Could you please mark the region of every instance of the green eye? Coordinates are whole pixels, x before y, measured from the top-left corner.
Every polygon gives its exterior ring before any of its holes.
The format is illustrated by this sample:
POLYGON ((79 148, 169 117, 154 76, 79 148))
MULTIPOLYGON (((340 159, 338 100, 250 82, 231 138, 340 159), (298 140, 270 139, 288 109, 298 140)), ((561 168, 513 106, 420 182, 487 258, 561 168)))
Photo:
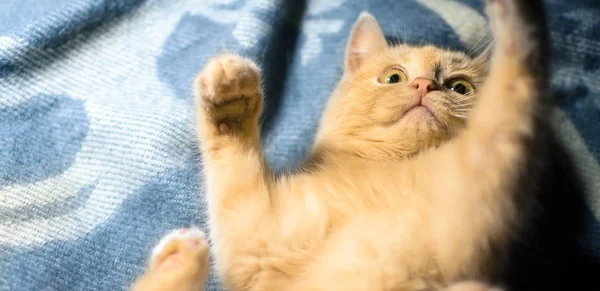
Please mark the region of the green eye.
POLYGON ((464 95, 473 91, 473 87, 472 86, 469 82, 462 78, 452 79, 451 81, 446 83, 446 87, 451 90, 460 94, 464 95))
POLYGON ((406 74, 401 70, 396 68, 391 68, 385 72, 379 77, 378 81, 383 84, 393 84, 397 83, 404 82, 408 79, 407 78, 406 74))

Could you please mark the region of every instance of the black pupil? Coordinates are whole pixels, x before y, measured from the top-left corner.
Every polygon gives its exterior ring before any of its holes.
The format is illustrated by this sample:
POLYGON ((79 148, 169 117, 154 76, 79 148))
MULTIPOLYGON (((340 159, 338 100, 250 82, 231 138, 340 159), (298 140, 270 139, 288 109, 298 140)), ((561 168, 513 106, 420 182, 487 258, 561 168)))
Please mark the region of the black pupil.
POLYGON ((454 91, 460 94, 465 94, 467 90, 466 86, 465 86, 461 84, 459 84, 455 85, 452 89, 454 91))
POLYGON ((392 75, 387 78, 387 82, 390 83, 398 83, 400 80, 400 76, 398 74, 394 74, 392 75))

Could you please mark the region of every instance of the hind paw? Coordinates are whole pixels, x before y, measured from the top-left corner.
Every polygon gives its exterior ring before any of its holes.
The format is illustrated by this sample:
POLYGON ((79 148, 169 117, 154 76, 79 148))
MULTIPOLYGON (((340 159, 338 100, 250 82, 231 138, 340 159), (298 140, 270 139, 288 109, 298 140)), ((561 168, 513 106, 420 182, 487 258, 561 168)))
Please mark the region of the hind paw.
POLYGON ((207 268, 208 262, 208 244, 206 240, 204 232, 196 228, 182 229, 175 230, 164 236, 154 248, 152 252, 150 264, 150 269, 167 269, 180 267, 183 265, 191 265, 198 268, 207 268))
POLYGON ((174 290, 191 291, 204 290, 204 282, 208 274, 209 267, 208 252, 208 244, 202 231, 195 228, 181 229, 173 231, 161 239, 161 240, 153 249, 148 270, 137 279, 132 286, 130 290, 135 291, 153 291, 174 290))

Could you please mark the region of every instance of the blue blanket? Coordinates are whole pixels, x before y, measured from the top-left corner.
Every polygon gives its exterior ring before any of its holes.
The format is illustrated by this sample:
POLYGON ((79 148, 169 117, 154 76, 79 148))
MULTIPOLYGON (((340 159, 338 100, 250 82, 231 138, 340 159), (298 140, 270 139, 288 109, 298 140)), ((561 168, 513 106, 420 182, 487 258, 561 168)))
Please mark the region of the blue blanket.
MULTIPOLYGON (((489 40, 480 0, 370 0, 314 0, 310 1, 258 0, 0 0, 0 290, 124 290, 143 269, 150 247, 172 228, 204 224, 203 187, 195 139, 191 82, 206 59, 222 51, 233 51, 256 59, 264 69, 267 108, 264 117, 263 142, 269 164, 279 171, 298 165, 309 150, 324 103, 342 71, 343 55, 350 27, 363 9, 375 14, 390 39, 415 44, 430 43, 461 50, 479 51, 489 40)), ((546 0, 553 48, 552 92, 557 104, 551 118, 561 145, 568 153, 583 188, 582 205, 576 213, 581 219, 569 219, 567 212, 555 217, 550 228, 582 229, 552 250, 591 263, 600 263, 600 34, 600 5, 594 0, 546 0)), ((219 289, 213 276, 208 290, 219 289)))

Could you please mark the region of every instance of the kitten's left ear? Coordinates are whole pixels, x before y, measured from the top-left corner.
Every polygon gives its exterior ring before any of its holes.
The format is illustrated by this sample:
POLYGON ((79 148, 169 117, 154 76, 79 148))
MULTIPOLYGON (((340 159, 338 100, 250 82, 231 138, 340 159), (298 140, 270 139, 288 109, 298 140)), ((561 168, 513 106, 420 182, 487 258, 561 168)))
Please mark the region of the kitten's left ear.
POLYGON ((354 25, 346 50, 345 71, 351 73, 357 70, 366 57, 374 53, 384 50, 388 45, 384 35, 375 18, 367 12, 362 12, 354 25))

